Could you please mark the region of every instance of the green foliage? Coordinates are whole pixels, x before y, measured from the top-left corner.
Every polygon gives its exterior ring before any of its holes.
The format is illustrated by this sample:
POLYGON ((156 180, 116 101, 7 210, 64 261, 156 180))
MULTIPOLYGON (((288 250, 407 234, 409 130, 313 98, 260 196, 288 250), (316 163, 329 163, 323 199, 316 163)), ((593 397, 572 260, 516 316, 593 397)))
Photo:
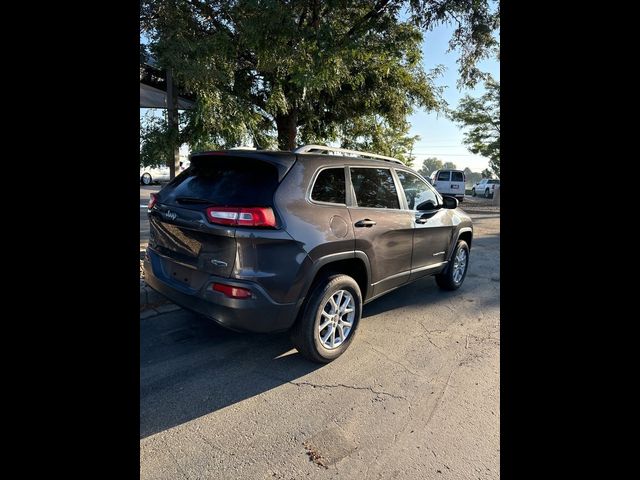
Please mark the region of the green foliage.
POLYGON ((489 158, 489 168, 496 176, 500 175, 500 83, 490 77, 485 84, 486 92, 479 98, 473 98, 467 95, 461 100, 457 109, 450 112, 450 117, 462 128, 466 128, 463 141, 471 152, 489 158))
POLYGON ((168 165, 173 159, 173 147, 175 139, 175 132, 169 131, 166 120, 156 117, 148 116, 141 122, 140 141, 140 166, 155 166, 168 165))
POLYGON ((372 116, 357 118, 346 122, 340 132, 341 146, 345 148, 374 152, 381 155, 389 156, 399 159, 408 166, 412 166, 414 158, 411 154, 415 142, 420 139, 420 135, 409 136, 410 125, 407 121, 400 123, 400 126, 386 124, 378 118, 372 116))
POLYGON ((418 171, 423 177, 427 178, 435 171, 444 168, 443 162, 435 157, 429 157, 423 161, 423 165, 418 171))
POLYGON ((484 178, 492 179, 493 177, 493 173, 489 168, 485 169, 481 172, 481 177, 484 178))
POLYGON ((464 169, 465 179, 465 183, 466 185, 471 186, 478 182, 483 178, 481 173, 477 172, 472 172, 468 167, 464 169))
POLYGON ((162 67, 171 68, 178 83, 196 96, 196 109, 187 112, 180 140, 191 145, 214 145, 230 147, 252 142, 262 148, 290 149, 301 143, 322 143, 337 141, 343 144, 368 145, 380 152, 390 152, 407 159, 414 140, 407 136, 406 119, 416 106, 432 111, 441 107, 441 91, 434 86, 434 80, 441 72, 440 67, 426 74, 421 62, 422 32, 444 22, 455 21, 458 27, 450 45, 460 51, 460 74, 466 84, 474 83, 473 65, 495 47, 492 33, 499 25, 487 1, 444 0, 440 2, 409 0, 326 0, 141 0, 141 28, 150 40, 149 49, 162 67), (400 18, 404 8, 409 15, 406 21, 400 18))
POLYGON ((455 163, 451 162, 445 162, 443 168, 446 169, 457 169, 457 167, 455 163))

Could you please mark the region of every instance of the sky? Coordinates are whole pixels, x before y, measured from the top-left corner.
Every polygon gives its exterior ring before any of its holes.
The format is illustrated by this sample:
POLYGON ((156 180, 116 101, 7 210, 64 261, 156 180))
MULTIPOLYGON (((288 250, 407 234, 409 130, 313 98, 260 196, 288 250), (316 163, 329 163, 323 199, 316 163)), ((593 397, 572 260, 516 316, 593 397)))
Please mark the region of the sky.
MULTIPOLYGON (((427 112, 419 108, 408 118, 412 126, 409 135, 420 135, 421 140, 415 143, 413 154, 416 158, 413 165, 416 170, 420 168, 424 159, 428 157, 436 157, 445 162, 454 162, 458 168, 463 169, 469 167, 472 171, 479 172, 488 167, 488 158, 477 155, 471 154, 462 143, 464 131, 441 114, 427 112)), ((435 80, 436 85, 445 87, 443 95, 450 108, 456 108, 461 98, 468 94, 475 97, 483 94, 484 88, 481 84, 472 90, 468 89, 458 90, 456 86, 458 75, 456 61, 459 55, 455 51, 447 53, 449 40, 454 29, 452 25, 442 25, 430 32, 425 33, 422 46, 424 68, 428 71, 439 65, 444 65, 445 71, 442 76, 435 80)), ((500 80, 499 63, 495 58, 483 60, 479 65, 480 70, 491 74, 495 80, 500 80)))

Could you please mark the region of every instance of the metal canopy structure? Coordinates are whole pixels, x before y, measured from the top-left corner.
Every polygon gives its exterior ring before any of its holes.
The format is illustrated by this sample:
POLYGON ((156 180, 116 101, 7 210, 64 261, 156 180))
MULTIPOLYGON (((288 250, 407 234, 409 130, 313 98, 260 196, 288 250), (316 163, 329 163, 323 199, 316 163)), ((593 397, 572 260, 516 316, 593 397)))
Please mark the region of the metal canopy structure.
MULTIPOLYGON (((140 108, 158 108, 167 109, 168 129, 179 134, 179 119, 178 110, 193 109, 195 97, 174 83, 171 69, 165 70, 160 68, 156 61, 151 56, 142 54, 140 58, 140 108)), ((173 145, 173 160, 169 161, 170 179, 174 178, 179 169, 180 161, 179 145, 173 145)))
MULTIPOLYGON (((148 56, 140 63, 140 108, 156 108, 167 109, 171 108, 167 96, 167 85, 169 80, 167 70, 159 68, 156 61, 152 57, 148 56)), ((181 110, 193 109, 194 105, 195 97, 182 89, 176 86, 177 94, 177 108, 181 110)))
MULTIPOLYGON (((166 91, 146 84, 141 81, 140 84, 140 108, 157 108, 166 109, 168 108, 167 95, 166 91)), ((178 109, 183 110, 192 109, 194 106, 194 102, 179 96, 178 99, 178 109)))

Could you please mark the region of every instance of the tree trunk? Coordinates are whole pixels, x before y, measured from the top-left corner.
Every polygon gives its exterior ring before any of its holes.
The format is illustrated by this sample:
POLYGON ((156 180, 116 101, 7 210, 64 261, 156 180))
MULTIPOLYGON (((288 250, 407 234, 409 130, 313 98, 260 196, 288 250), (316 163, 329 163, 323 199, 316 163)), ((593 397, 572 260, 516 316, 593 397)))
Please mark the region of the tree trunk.
POLYGON ((280 150, 290 151, 296 148, 297 126, 298 114, 297 110, 293 110, 285 115, 276 116, 276 122, 278 133, 278 146, 280 150))
MULTIPOLYGON (((177 93, 177 89, 174 83, 172 73, 170 69, 168 69, 166 74, 167 88, 166 96, 167 100, 168 120, 168 127, 171 135, 175 134, 175 138, 178 139, 179 129, 177 93)), ((172 156, 168 163, 170 171, 170 179, 174 178, 179 168, 180 157, 179 156, 179 145, 175 144, 172 147, 172 156)))

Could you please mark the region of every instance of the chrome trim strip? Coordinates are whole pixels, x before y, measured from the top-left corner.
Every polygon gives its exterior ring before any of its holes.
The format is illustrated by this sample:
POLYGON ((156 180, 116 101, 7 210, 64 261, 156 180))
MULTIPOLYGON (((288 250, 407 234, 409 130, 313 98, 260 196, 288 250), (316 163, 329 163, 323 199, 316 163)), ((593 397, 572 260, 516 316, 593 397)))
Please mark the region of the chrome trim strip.
POLYGON ((372 287, 377 285, 385 281, 394 279, 411 273, 411 270, 407 270, 409 271, 404 271, 387 277, 372 284, 371 285, 372 287))
POLYGON ((445 261, 435 264, 421 267, 416 269, 412 269, 410 273, 415 273, 420 272, 425 270, 434 269, 442 266, 447 264, 448 262, 449 261, 445 261))

